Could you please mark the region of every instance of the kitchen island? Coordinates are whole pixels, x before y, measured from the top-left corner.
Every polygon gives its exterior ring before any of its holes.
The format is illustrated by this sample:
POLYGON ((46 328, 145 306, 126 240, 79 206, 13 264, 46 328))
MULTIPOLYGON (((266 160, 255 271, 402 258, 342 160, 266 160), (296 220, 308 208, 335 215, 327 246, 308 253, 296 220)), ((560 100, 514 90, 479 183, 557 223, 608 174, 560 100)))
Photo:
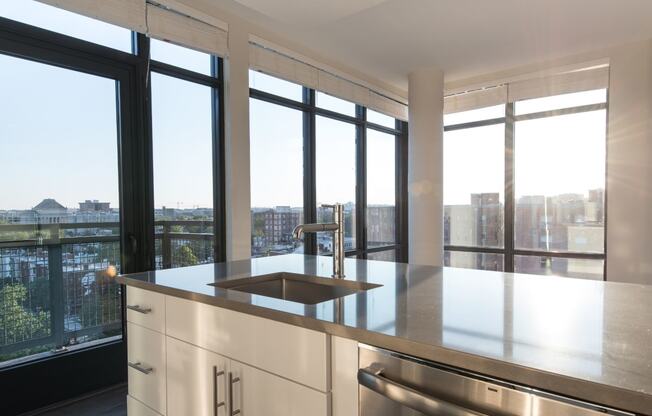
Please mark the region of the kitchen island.
MULTIPOLYGON (((118 276, 117 281, 137 290, 134 299, 150 293, 164 297, 152 303, 164 302, 168 318, 148 326, 174 339, 183 338, 165 330, 165 325, 176 325, 178 333, 197 332, 187 336, 192 345, 233 342, 228 336, 209 342, 211 327, 197 324, 193 317, 213 312, 183 311, 191 305, 205 305, 237 314, 230 317, 252 316, 266 322, 251 339, 263 344, 268 341, 264 335, 280 323, 289 344, 293 339, 292 327, 343 340, 358 342, 581 400, 639 414, 652 415, 652 287, 573 279, 347 259, 345 265, 346 280, 371 283, 379 286, 340 298, 310 305, 217 287, 210 284, 282 272, 329 277, 332 269, 331 258, 305 255, 279 256, 118 276)), ((277 373, 285 379, 296 380, 300 385, 329 394, 336 389, 335 376, 322 377, 280 366, 277 373)), ((138 327, 143 301, 134 303, 128 294, 127 304, 138 327)), ((320 349, 298 333, 295 345, 288 345, 288 352, 301 347, 320 349)), ((279 366, 278 362, 268 363, 252 350, 253 367, 268 370, 267 366, 279 366)), ((329 373, 330 357, 314 371, 329 373)), ((301 367, 304 354, 296 350, 296 366, 301 367)), ((248 328, 239 336, 244 340, 257 328, 248 328)), ((128 326, 127 336, 130 350, 134 341, 128 326)), ((215 413, 226 407, 218 399, 215 413)), ((230 318, 221 316, 214 319, 221 322, 230 318)), ((338 365, 333 348, 333 367, 338 365)), ((215 374, 215 386, 221 386, 215 374)), ((149 368, 135 368, 139 373, 149 368)), ((160 407, 157 413, 166 414, 160 407)))

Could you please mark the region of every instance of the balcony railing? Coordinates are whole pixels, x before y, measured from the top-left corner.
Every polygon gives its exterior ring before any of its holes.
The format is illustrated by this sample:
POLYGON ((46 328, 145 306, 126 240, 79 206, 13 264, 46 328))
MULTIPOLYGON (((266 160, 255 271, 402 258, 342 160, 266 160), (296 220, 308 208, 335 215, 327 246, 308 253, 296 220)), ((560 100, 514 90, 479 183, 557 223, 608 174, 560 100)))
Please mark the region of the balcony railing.
MULTIPOLYGON (((0 225, 0 365, 38 353, 63 350, 67 347, 121 335, 121 302, 120 287, 113 280, 112 265, 120 272, 119 222, 97 223, 33 224, 0 225)), ((213 244, 212 221, 156 221, 156 269, 185 266, 213 261, 213 244)))

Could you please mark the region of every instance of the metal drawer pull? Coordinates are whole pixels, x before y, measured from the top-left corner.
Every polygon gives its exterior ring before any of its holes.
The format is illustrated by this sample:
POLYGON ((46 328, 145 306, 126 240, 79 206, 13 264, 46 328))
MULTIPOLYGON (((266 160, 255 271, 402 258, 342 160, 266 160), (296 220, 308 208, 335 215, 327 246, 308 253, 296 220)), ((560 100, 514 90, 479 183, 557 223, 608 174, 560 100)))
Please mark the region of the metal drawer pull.
POLYGON ((149 367, 143 367, 141 362, 137 362, 133 363, 134 362, 128 362, 128 366, 144 374, 149 374, 153 372, 153 368, 149 367))
POLYGON ((488 416, 487 414, 474 411, 455 404, 434 397, 409 387, 396 382, 386 377, 382 374, 383 370, 375 370, 371 368, 358 369, 358 380, 359 384, 388 398, 400 404, 418 411, 427 415, 474 416, 488 416))
POLYGON ((240 379, 239 377, 233 377, 233 373, 231 372, 230 371, 228 376, 229 378, 229 415, 231 416, 235 416, 241 413, 241 409, 234 410, 233 385, 241 380, 240 379))
POLYGON ((151 312, 151 308, 145 308, 138 305, 127 305, 126 308, 133 311, 144 314, 147 314, 151 312))
POLYGON ((213 378, 214 388, 213 392, 214 398, 214 416, 218 416, 218 409, 223 406, 225 406, 225 402, 219 400, 218 377, 223 376, 225 373, 221 370, 218 371, 217 366, 213 366, 213 378))

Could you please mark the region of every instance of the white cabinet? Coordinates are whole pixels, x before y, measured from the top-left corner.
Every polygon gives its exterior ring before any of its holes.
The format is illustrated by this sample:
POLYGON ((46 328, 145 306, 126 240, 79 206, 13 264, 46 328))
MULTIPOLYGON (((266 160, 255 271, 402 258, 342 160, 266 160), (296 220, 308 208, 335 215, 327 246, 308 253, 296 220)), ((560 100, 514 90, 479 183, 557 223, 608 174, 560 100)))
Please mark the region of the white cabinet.
POLYGON ((132 310, 127 317, 129 377, 128 416, 135 416, 357 416, 357 342, 330 336, 325 333, 208 305, 139 289, 128 288, 128 299, 140 308, 145 306, 146 313, 132 310))
POLYGON ((167 416, 207 416, 237 414, 245 416, 329 416, 330 393, 323 393, 275 375, 221 356, 185 342, 168 337, 167 342, 168 377, 167 388, 168 401, 167 416))
POLYGON ((324 392, 330 391, 330 369, 329 365, 330 343, 328 334, 280 322, 188 300, 166 296, 166 331, 167 335, 289 379, 324 392))
POLYGON ((165 338, 161 333, 128 322, 127 327, 128 361, 128 383, 129 395, 161 414, 166 415, 166 371, 165 338))
POLYGON ((178 340, 167 337, 167 391, 168 397, 167 416, 227 416, 227 395, 228 359, 206 350, 178 340))
POLYGON ((247 365, 231 360, 231 383, 233 402, 232 412, 239 410, 243 416, 330 416, 330 393, 323 393, 247 365))
POLYGON ((161 416, 160 414, 151 409, 132 397, 128 395, 127 398, 127 412, 128 416, 161 416))

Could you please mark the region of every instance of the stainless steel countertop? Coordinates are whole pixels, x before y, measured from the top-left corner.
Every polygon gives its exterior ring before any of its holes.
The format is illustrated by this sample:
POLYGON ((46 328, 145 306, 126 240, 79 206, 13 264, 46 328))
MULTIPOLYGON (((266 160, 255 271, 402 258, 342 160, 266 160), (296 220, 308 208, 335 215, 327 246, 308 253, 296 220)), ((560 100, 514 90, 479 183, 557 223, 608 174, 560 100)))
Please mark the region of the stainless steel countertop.
POLYGON ((346 279, 382 284, 382 287, 313 305, 307 305, 208 286, 216 282, 283 271, 330 277, 333 260, 329 257, 285 255, 279 256, 118 276, 119 283, 198 301, 335 335, 514 382, 623 410, 652 415, 652 286, 460 269, 347 259, 345 265, 346 279))

